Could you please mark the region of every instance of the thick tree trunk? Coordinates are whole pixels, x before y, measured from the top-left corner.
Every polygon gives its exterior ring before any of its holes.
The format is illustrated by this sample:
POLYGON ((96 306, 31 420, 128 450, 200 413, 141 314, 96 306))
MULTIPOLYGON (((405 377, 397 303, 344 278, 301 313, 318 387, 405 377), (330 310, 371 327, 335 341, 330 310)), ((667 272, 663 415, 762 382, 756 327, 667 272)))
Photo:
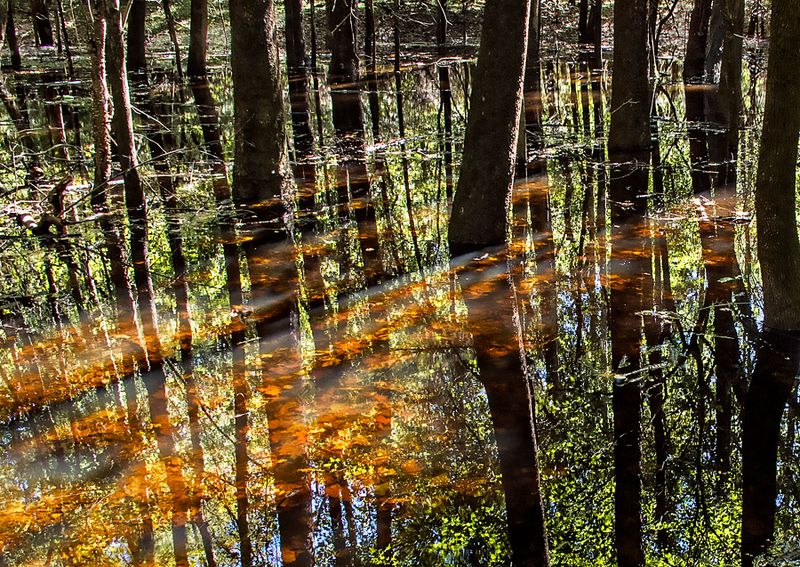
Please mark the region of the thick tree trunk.
POLYGON ((800 105, 795 102, 800 86, 800 54, 794 42, 800 35, 800 4, 792 0, 773 0, 772 28, 767 79, 766 101, 757 175, 756 206, 758 237, 758 256, 762 269, 764 291, 765 325, 770 328, 788 330, 800 329, 800 294, 796 293, 796 285, 800 278, 800 241, 797 233, 795 207, 796 196, 795 181, 800 125, 800 105))
POLYGON ((708 82, 715 83, 719 80, 717 68, 720 62, 722 55, 722 49, 725 33, 725 26, 723 16, 723 9, 724 3, 728 0, 712 0, 711 14, 707 39, 707 44, 705 66, 705 75, 708 82))
POLYGON ((609 135, 608 150, 613 162, 618 155, 623 161, 628 157, 650 147, 651 143, 650 116, 650 101, 648 31, 648 0, 616 0, 614 8, 614 55, 612 85, 611 124, 609 135))
POLYGON ((281 202, 282 193, 287 184, 288 163, 286 147, 282 94, 276 36, 276 26, 273 0, 230 0, 232 48, 231 64, 234 88, 234 125, 236 134, 234 155, 233 194, 235 202, 246 211, 255 214, 251 207, 258 205, 258 215, 274 213, 275 226, 264 228, 283 232, 282 217, 285 209, 281 202))
POLYGON ((711 16, 711 10, 712 0, 694 0, 690 19, 683 73, 684 82, 689 83, 703 82, 705 78, 705 62, 708 39, 709 24, 711 16))
POLYGON ((462 168, 455 194, 449 228, 449 239, 452 253, 457 254, 481 247, 505 242, 507 226, 507 203, 513 182, 520 114, 523 103, 523 87, 529 22, 530 0, 499 0, 486 5, 478 60, 470 102, 470 111, 464 145, 462 168))
POLYGON ((126 60, 127 70, 131 75, 142 75, 146 74, 147 69, 145 43, 146 41, 146 22, 147 0, 131 0, 130 7, 127 17, 127 35, 126 52, 127 56, 126 60))
POLYGON ((792 0, 773 0, 765 108, 756 184, 756 199, 758 254, 762 274, 764 303, 764 329, 756 366, 746 401, 743 422, 743 477, 742 562, 744 567, 751 567, 755 556, 767 550, 773 536, 775 519, 777 451, 781 418, 800 366, 800 299, 795 284, 800 280, 800 249, 795 214, 796 194, 795 180, 800 122, 800 106, 795 102, 800 85, 800 53, 796 48, 796 39, 800 34, 800 4, 792 0))
POLYGON ((725 29, 718 95, 716 99, 712 98, 711 111, 711 118, 721 126, 724 131, 710 135, 711 158, 718 163, 719 184, 734 183, 736 178, 736 160, 738 153, 739 125, 742 103, 742 61, 744 13, 744 0, 725 0, 723 11, 723 18, 725 29))
POLYGON ((207 72, 208 30, 208 0, 191 0, 189 49, 188 53, 187 72, 189 76, 204 76, 207 72))
POLYGON ((327 18, 331 59, 329 71, 330 81, 334 84, 338 84, 356 81, 358 76, 358 58, 356 48, 357 42, 356 31, 357 27, 356 20, 356 0, 326 0, 327 18))
POLYGON ((515 321, 515 293, 509 284, 506 264, 502 261, 493 264, 482 270, 468 270, 460 281, 468 311, 469 328, 472 332, 480 379, 486 390, 499 456, 508 522, 512 564, 530 567, 545 567, 549 565, 549 554, 540 481, 534 400, 526 374, 518 337, 519 328, 515 321))
POLYGON ((356 50, 356 5, 354 0, 327 0, 326 4, 331 60, 329 70, 329 82, 331 86, 331 96, 334 100, 333 121, 337 135, 342 138, 349 134, 363 131, 364 121, 360 98, 355 84, 358 79, 358 58, 356 50))

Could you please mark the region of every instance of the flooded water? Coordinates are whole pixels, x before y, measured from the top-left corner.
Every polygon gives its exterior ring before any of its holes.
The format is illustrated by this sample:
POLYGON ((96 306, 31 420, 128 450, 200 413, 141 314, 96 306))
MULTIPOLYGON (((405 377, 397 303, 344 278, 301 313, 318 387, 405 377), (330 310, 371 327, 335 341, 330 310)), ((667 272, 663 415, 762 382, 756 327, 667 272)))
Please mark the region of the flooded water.
MULTIPOLYGON (((527 166, 516 175, 508 246, 451 258, 447 245, 448 207, 458 174, 471 67, 457 58, 426 63, 424 58, 394 77, 388 69, 375 79, 331 90, 321 75, 318 102, 311 96, 313 145, 295 138, 291 155, 298 193, 280 236, 233 210, 227 195, 233 141, 231 79, 224 67, 192 90, 155 76, 134 98, 137 141, 150 203, 148 254, 155 297, 157 328, 120 306, 133 304, 115 283, 134 275, 118 182, 107 188, 112 211, 97 206, 90 191, 93 152, 87 82, 68 82, 56 72, 37 71, 7 75, 2 120, 2 219, 0 223, 0 565, 171 565, 185 553, 191 565, 507 565, 533 531, 540 479, 552 565, 614 564, 615 487, 629 481, 640 508, 645 553, 651 565, 737 565, 742 511, 742 427, 744 400, 759 344, 760 288, 752 210, 763 76, 751 76, 734 182, 723 183, 713 147, 718 132, 704 114, 714 90, 665 80, 654 97, 659 150, 624 180, 604 157, 610 115, 607 72, 562 60, 543 64, 540 89, 527 93, 527 166), (640 450, 641 468, 615 471, 615 460, 630 458, 640 450), (647 199, 619 199, 633 185, 646 186, 647 199), (615 448, 615 428, 630 433, 615 448)), ((797 549, 800 492, 797 431, 800 403, 794 383, 778 446, 777 548, 797 549)))

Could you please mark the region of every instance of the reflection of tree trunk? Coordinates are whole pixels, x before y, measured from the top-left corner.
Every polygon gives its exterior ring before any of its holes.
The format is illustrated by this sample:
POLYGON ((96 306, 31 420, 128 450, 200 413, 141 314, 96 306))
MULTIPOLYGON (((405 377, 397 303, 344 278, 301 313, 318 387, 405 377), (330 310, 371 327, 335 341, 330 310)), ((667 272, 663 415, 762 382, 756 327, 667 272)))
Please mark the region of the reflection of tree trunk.
MULTIPOLYGON (((240 267, 235 225, 235 215, 230 205, 231 194, 221 140, 218 112, 207 77, 195 77, 191 84, 200 122, 206 149, 210 157, 213 180, 213 190, 218 212, 218 225, 223 252, 226 278, 226 287, 230 309, 235 313, 242 313, 243 301, 240 267)), ((247 402, 248 394, 245 376, 245 328, 237 323, 231 333, 232 357, 232 378, 235 400, 235 474, 237 509, 237 527, 241 548, 241 560, 243 564, 251 563, 252 550, 247 515, 249 504, 247 496, 247 402)))
POLYGON ((534 403, 519 348, 518 329, 516 322, 513 291, 506 280, 505 264, 501 263, 489 270, 466 272, 461 282, 469 315, 469 327, 472 332, 481 382, 485 386, 498 448, 509 530, 512 559, 514 565, 549 566, 549 558, 539 474, 534 409, 534 403), (487 293, 478 290, 484 290, 488 282, 493 288, 487 293), (494 281, 485 281, 488 275, 494 281))
POLYGON ((168 414, 165 377, 158 333, 147 249, 147 210, 144 192, 139 174, 134 141, 129 92, 126 78, 121 17, 117 0, 103 0, 108 26, 108 68, 114 111, 112 123, 117 146, 117 155, 123 174, 126 204, 130 228, 131 257, 137 292, 137 302, 146 348, 146 360, 138 361, 144 370, 143 379, 148 391, 151 421, 155 430, 160 458, 166 470, 166 478, 172 501, 172 530, 175 560, 178 567, 188 565, 186 524, 187 516, 186 486, 173 439, 173 430, 168 414))
POLYGON ((446 196, 448 204, 452 201, 453 191, 453 133, 452 110, 452 95, 450 83, 450 68, 446 65, 438 65, 439 90, 441 107, 443 116, 444 128, 444 157, 446 196))
POLYGON ((555 246, 553 237, 549 206, 549 196, 547 191, 543 190, 532 194, 530 199, 531 229, 537 236, 537 242, 541 241, 541 245, 536 251, 536 273, 541 282, 539 297, 540 301, 539 306, 541 321, 541 338, 548 383, 551 388, 557 391, 561 389, 558 344, 557 289, 556 285, 555 246))
POLYGON ((202 495, 205 478, 204 453, 201 440, 200 409, 201 403, 194 374, 193 334, 189 304, 188 265, 183 246, 175 180, 170 167, 169 156, 179 148, 172 130, 161 131, 170 122, 165 108, 161 108, 150 92, 151 99, 145 102, 150 115, 157 117, 156 131, 149 133, 148 140, 167 223, 167 237, 174 276, 173 287, 178 318, 178 338, 187 404, 191 443, 191 461, 194 476, 191 489, 192 505, 190 512, 193 521, 200 533, 207 563, 211 567, 216 565, 213 553, 213 539, 204 516, 202 495))
MULTIPOLYGON (((645 203, 639 196, 647 192, 648 172, 636 166, 616 165, 610 185, 611 218, 613 241, 611 261, 609 314, 612 349, 612 367, 615 374, 613 397, 615 456, 614 473, 616 484, 615 497, 616 543, 619 566, 643 566, 641 491, 641 406, 640 367, 641 315, 644 286, 651 269, 644 251, 647 245, 646 240, 641 234, 645 203)), ((647 154, 637 156, 637 161, 645 162, 647 154)))
POLYGON ((754 558, 768 550, 774 533, 777 490, 776 474, 781 421, 787 401, 792 391, 795 376, 800 368, 800 334, 796 331, 787 332, 768 329, 762 333, 757 354, 757 362, 748 393, 743 416, 742 445, 743 500, 742 507, 742 564, 746 567, 752 566, 754 558))
POLYGON ((668 253, 666 237, 662 232, 654 236, 652 261, 652 276, 645 281, 645 307, 652 308, 652 314, 645 317, 645 335, 649 354, 647 361, 650 367, 650 382, 647 393, 654 433, 655 463, 655 518, 659 525, 656 534, 658 545, 662 551, 670 545, 669 532, 666 526, 670 519, 669 499, 667 478, 668 450, 668 440, 666 427, 665 402, 667 384, 661 364, 663 360, 661 347, 672 333, 672 328, 669 319, 662 319, 658 313, 674 312, 674 303, 671 296, 668 253))
POLYGON ((764 306, 764 328, 756 365, 744 409, 742 458, 743 462, 742 561, 744 567, 752 566, 754 556, 766 550, 773 536, 775 517, 777 451, 782 414, 800 366, 800 299, 796 287, 800 274, 800 248, 796 220, 796 167, 798 139, 800 135, 800 106, 789 103, 800 89, 800 53, 796 48, 796 39, 800 32, 800 4, 792 0, 773 0, 764 117, 756 184, 756 199, 758 254, 762 275, 764 306))

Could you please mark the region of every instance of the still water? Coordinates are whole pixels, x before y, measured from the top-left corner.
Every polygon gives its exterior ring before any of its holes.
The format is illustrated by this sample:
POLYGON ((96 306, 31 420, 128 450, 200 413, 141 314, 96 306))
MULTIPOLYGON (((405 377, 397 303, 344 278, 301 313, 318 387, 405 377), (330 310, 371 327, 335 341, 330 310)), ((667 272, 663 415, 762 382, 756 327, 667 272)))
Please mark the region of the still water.
MULTIPOLYGON (((3 95, 0 245, 0 565, 171 565, 185 553, 190 564, 445 565, 505 565, 531 520, 539 474, 553 565, 606 565, 614 562, 614 412, 640 434, 639 498, 648 565, 729 565, 738 563, 741 514, 741 423, 748 380, 754 369, 760 313, 760 287, 751 214, 763 76, 751 74, 735 183, 720 183, 713 155, 714 129, 701 110, 715 97, 712 87, 685 87, 665 74, 653 98, 659 148, 644 168, 648 197, 620 222, 609 213, 613 172, 605 157, 610 80, 605 71, 562 60, 543 63, 540 88, 528 91, 525 161, 514 186, 509 246, 451 258, 447 246, 448 208, 458 173, 471 70, 461 59, 423 60, 405 66, 397 82, 390 72, 332 93, 321 75, 319 97, 310 96, 313 142, 293 140, 292 165, 298 190, 280 238, 270 238, 229 205, 229 180, 233 138, 230 74, 223 67, 193 90, 154 76, 134 97, 137 138, 150 205, 148 246, 159 328, 144 329, 115 295, 114 276, 133 271, 127 253, 109 256, 109 235, 116 235, 125 250, 129 227, 121 212, 119 184, 109 186, 110 214, 91 206, 92 146, 87 86, 41 70, 7 76, 3 95), (624 399, 611 392, 620 379, 626 383, 624 399)), ((779 548, 797 549, 800 494, 797 429, 800 407, 796 387, 780 428, 776 540, 779 548)))

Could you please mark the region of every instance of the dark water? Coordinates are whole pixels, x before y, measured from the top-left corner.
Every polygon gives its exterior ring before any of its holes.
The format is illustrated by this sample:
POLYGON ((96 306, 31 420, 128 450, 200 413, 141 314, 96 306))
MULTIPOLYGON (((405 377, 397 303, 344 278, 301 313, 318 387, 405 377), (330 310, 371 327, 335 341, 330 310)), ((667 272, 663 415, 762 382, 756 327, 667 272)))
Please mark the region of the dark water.
MULTIPOLYGON (((273 565, 308 559, 319 565, 508 565, 511 529, 525 533, 532 490, 531 462, 537 453, 553 565, 614 564, 614 412, 640 427, 643 536, 648 565, 729 565, 739 563, 743 403, 755 362, 760 314, 760 285, 751 217, 762 77, 751 77, 735 185, 717 183, 713 125, 690 109, 713 98, 713 88, 685 87, 666 78, 654 101, 660 154, 646 174, 647 202, 616 222, 603 141, 609 122, 609 77, 560 60, 543 65, 541 92, 528 94, 527 168, 517 175, 509 246, 451 259, 447 246, 448 203, 458 172, 471 68, 459 59, 412 65, 401 74, 402 112, 391 74, 352 87, 365 128, 344 135, 334 126, 331 92, 322 79, 320 121, 313 117, 315 148, 310 156, 292 153, 299 192, 284 241, 250 246, 259 234, 213 197, 226 173, 209 153, 192 91, 155 77, 134 101, 137 136, 150 203, 148 247, 164 366, 150 369, 116 311, 111 280, 114 265, 131 272, 129 258, 108 258, 97 214, 89 204, 92 147, 86 85, 41 71, 8 76, 2 125, 3 177, 0 230, 0 380, 0 554, 7 565, 173 564, 178 546, 185 545, 191 564, 240 564, 249 544, 254 564, 273 565), (441 68, 450 81, 452 133, 446 127, 441 68), (181 237, 186 271, 176 276, 170 245, 181 237), (54 209, 54 185, 66 178, 63 213, 54 209), (230 266, 241 268, 243 301, 239 301, 230 266), (177 186, 176 203, 164 199, 164 182, 177 186), (46 224, 50 214, 61 220, 43 232, 31 227, 46 224), (188 314, 175 293, 188 288, 188 314), (529 433, 533 407, 539 452, 529 433)), ((796 550, 799 495, 796 432, 800 406, 795 385, 782 425, 778 454, 777 549, 796 550)), ((223 68, 211 80, 226 156, 232 156, 232 80, 223 68)), ((127 224, 117 202, 110 218, 126 240, 127 224)))

